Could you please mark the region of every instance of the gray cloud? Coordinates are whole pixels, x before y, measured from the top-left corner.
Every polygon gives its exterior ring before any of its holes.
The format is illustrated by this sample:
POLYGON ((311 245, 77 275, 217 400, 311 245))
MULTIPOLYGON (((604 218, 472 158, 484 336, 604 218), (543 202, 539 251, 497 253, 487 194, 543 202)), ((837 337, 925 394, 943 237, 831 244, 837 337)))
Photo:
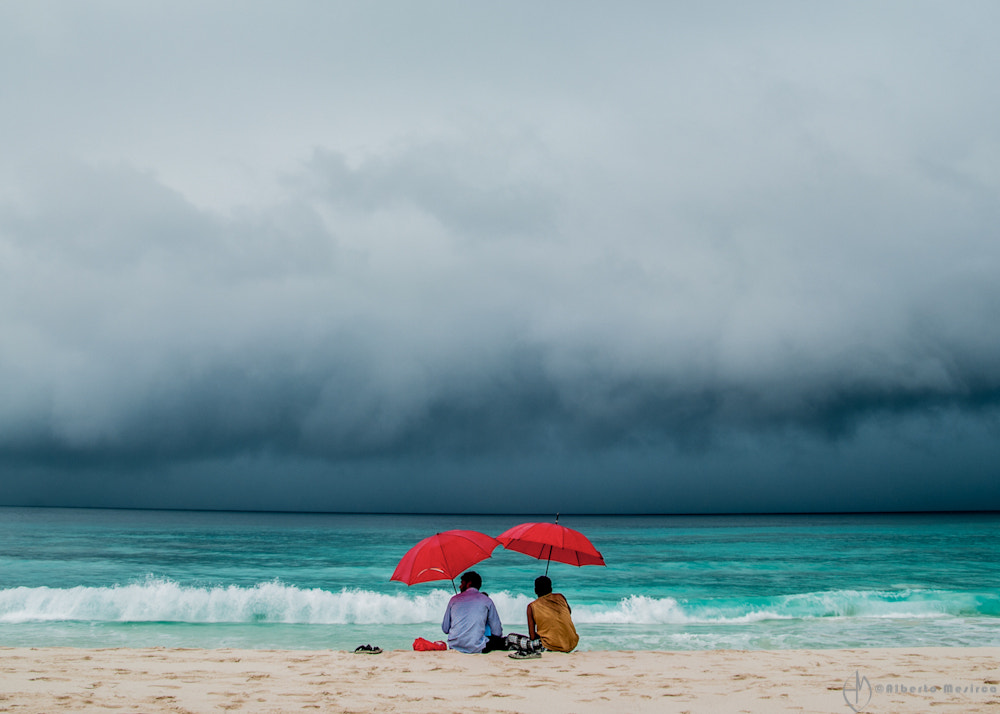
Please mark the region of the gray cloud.
POLYGON ((855 508, 1000 507, 994 470, 1000 390, 999 287, 1000 180, 994 94, 984 91, 1000 57, 986 30, 993 6, 971 8, 980 23, 920 5, 905 23, 889 22, 884 9, 816 9, 824 21, 780 3, 754 12, 720 3, 713 12, 542 10, 527 24, 516 7, 386 17, 342 4, 300 5, 278 21, 266 7, 255 7, 225 31, 222 12, 179 5, 171 14, 111 5, 102 16, 5 8, 3 61, 22 70, 0 105, 7 167, 0 170, 0 484, 0 501, 124 505, 419 510, 463 473, 500 478, 499 495, 468 507, 516 511, 528 490, 557 509, 568 479, 577 510, 783 510, 852 507, 835 485, 866 487, 855 508), (154 52, 132 54, 156 26, 154 52), (614 473, 616 498, 593 485, 614 473), (287 494, 289 479, 315 498, 287 494))

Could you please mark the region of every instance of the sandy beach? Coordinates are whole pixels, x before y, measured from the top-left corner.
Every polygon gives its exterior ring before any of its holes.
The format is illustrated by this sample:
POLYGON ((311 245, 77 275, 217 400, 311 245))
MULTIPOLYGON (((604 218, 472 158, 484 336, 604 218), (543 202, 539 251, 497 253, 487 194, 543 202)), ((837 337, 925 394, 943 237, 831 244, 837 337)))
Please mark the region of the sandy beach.
POLYGON ((1000 710, 1000 650, 991 648, 660 652, 595 651, 566 654, 547 653, 539 660, 516 661, 501 653, 468 656, 455 652, 388 651, 374 656, 335 651, 271 651, 255 650, 0 648, 0 712, 102 711, 143 712, 286 712, 309 711, 350 712, 516 712, 546 714, 565 712, 848 712, 852 710, 868 712, 983 712, 1000 710))

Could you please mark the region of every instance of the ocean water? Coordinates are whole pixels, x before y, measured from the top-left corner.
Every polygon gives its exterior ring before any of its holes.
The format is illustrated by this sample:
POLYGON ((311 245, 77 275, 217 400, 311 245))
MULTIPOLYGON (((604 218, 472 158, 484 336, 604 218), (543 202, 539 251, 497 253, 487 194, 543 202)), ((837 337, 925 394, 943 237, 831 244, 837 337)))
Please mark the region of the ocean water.
MULTIPOLYGON (((409 650, 415 637, 443 639, 439 621, 453 588, 448 581, 408 586, 388 580, 399 559, 417 541, 436 532, 463 527, 495 535, 522 521, 552 520, 551 516, 456 516, 283 514, 0 508, 0 646, 19 646, 351 649, 365 643, 409 650)), ((560 523, 585 533, 605 557, 607 567, 550 564, 549 575, 571 602, 583 649, 678 650, 938 646, 1000 646, 1000 514, 896 514, 884 515, 672 516, 652 517, 561 516, 560 523)), ((475 567, 498 608, 506 632, 523 632, 534 578, 545 571, 545 564, 502 548, 475 567)))

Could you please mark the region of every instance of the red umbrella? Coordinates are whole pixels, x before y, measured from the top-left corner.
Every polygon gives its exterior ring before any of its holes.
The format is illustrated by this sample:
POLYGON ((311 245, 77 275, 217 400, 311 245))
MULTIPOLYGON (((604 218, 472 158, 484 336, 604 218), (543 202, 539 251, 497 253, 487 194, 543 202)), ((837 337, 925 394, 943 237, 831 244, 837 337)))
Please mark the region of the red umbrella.
POLYGON ((422 540, 410 549, 402 558, 390 579, 402 582, 408 585, 438 580, 451 580, 471 566, 491 556, 492 552, 500 543, 495 539, 485 534, 468 530, 451 530, 436 534, 422 540))
POLYGON ((603 556, 583 534, 555 523, 541 523, 525 523, 515 526, 496 538, 505 548, 526 554, 540 560, 555 561, 577 566, 590 565, 605 565, 603 556))

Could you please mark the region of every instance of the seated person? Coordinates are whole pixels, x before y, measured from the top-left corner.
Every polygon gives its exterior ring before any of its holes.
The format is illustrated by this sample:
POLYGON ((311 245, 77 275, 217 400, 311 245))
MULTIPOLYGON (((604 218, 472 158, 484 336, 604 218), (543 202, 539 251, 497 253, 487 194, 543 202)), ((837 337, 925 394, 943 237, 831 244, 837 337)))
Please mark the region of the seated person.
POLYGON ((508 648, 517 650, 509 656, 516 659, 537 658, 545 648, 552 651, 571 652, 578 645, 579 638, 571 618, 571 608, 562 594, 552 592, 551 580, 545 575, 535 579, 535 591, 537 598, 527 606, 528 635, 510 634, 507 639, 508 648))
POLYGON ((551 651, 570 652, 577 646, 579 638, 571 618, 571 609, 565 597, 559 593, 553 593, 551 580, 546 576, 541 576, 535 580, 535 591, 537 598, 527 606, 528 635, 530 639, 540 639, 544 648, 551 651))
POLYGON ((448 644, 450 648, 466 653, 476 653, 487 652, 498 649, 506 649, 506 643, 502 635, 502 625, 493 601, 486 595, 480 592, 482 581, 480 576, 474 571, 468 571, 461 576, 460 593, 450 598, 442 623, 442 631, 448 635, 448 644), (490 632, 487 636, 487 626, 490 632))

